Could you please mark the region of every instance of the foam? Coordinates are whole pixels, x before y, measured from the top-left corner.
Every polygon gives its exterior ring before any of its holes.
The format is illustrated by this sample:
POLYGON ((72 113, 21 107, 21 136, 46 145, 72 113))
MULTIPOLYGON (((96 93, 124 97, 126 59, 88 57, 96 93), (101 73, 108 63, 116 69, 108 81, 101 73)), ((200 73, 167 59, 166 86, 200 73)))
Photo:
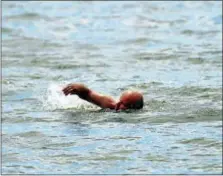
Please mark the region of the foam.
POLYGON ((64 84, 62 85, 55 83, 51 83, 43 94, 41 101, 43 105, 43 109, 46 110, 66 109, 71 109, 69 108, 76 109, 82 109, 97 110, 98 108, 98 107, 81 99, 76 95, 71 95, 65 96, 62 91, 63 87, 64 89, 64 84))

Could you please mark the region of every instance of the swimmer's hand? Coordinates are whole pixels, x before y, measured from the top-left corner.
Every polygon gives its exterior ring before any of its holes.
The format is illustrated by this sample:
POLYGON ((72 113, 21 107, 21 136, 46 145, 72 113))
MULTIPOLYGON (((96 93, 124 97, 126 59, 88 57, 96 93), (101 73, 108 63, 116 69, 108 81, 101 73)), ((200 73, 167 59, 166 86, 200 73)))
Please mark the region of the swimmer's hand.
POLYGON ((64 88, 63 88, 62 92, 63 90, 63 92, 66 96, 70 94, 75 94, 76 90, 77 92, 76 88, 76 84, 69 84, 64 88))
POLYGON ((73 83, 69 84, 62 90, 63 92, 66 96, 70 94, 73 95, 71 94, 75 94, 82 98, 83 98, 88 95, 89 91, 90 91, 85 85, 77 83, 73 83))

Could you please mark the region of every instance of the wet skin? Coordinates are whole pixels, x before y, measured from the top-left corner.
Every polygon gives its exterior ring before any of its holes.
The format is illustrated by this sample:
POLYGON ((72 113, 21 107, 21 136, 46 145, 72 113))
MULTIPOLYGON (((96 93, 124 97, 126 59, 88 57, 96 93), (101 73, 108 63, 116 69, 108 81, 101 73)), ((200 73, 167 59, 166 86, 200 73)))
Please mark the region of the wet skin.
POLYGON ((62 90, 65 95, 73 94, 77 95, 82 99, 94 104, 104 109, 115 109, 116 111, 120 110, 133 109, 139 109, 143 108, 143 98, 142 94, 136 91, 127 91, 122 94, 118 102, 115 101, 112 97, 103 95, 96 92, 90 89, 83 84, 75 83, 71 83, 73 84, 69 84, 62 90))

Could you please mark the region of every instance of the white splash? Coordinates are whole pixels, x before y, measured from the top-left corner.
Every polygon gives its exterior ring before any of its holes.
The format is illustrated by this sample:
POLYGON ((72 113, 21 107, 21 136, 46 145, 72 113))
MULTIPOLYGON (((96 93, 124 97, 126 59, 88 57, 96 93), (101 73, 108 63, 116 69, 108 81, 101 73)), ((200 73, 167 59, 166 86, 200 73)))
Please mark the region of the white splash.
POLYGON ((46 110, 66 109, 71 109, 69 108, 76 109, 83 109, 96 110, 99 108, 89 103, 88 102, 81 99, 77 96, 75 95, 71 95, 65 96, 62 91, 63 87, 64 89, 64 84, 62 85, 57 84, 53 83, 54 84, 50 84, 47 89, 43 95, 42 100, 41 100, 43 104, 43 108, 46 110))

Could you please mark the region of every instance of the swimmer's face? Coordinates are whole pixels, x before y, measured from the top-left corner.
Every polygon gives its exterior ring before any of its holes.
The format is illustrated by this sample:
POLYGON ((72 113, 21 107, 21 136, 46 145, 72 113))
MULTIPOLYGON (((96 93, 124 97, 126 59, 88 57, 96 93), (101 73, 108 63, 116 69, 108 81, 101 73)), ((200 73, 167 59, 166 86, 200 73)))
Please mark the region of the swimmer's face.
POLYGON ((141 93, 134 91, 127 91, 125 92, 121 95, 119 103, 118 102, 116 110, 121 109, 123 110, 128 109, 139 109, 143 108, 143 97, 141 93))

